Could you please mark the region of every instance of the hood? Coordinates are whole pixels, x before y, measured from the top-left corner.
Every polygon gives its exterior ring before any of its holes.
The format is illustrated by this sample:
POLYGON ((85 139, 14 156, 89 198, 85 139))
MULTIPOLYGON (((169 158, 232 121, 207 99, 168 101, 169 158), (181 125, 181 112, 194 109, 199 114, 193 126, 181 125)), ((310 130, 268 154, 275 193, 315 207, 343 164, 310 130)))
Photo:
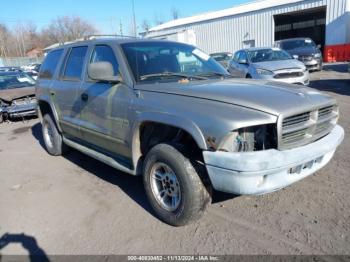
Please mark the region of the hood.
POLYGON ((271 71, 275 71, 279 70, 296 68, 301 69, 305 69, 305 68, 304 64, 297 60, 293 59, 287 59, 289 60, 270 61, 256 63, 252 63, 252 65, 256 68, 265 69, 271 71))
POLYGON ((11 89, 0 90, 0 99, 4 100, 5 101, 10 102, 16 99, 28 96, 35 95, 35 87, 25 87, 21 88, 17 88, 11 89))
POLYGON ((313 47, 298 47, 300 48, 290 49, 292 50, 287 50, 288 53, 292 55, 296 55, 300 56, 301 55, 306 56, 313 55, 320 52, 319 51, 317 48, 313 47))
POLYGON ((186 96, 215 101, 244 107, 268 113, 277 116, 284 114, 293 114, 297 111, 300 112, 328 104, 336 103, 334 99, 329 96, 305 87, 297 85, 291 85, 283 83, 262 80, 238 79, 229 79, 225 80, 201 81, 190 82, 186 84, 172 83, 144 84, 136 85, 135 88, 139 90, 186 96))

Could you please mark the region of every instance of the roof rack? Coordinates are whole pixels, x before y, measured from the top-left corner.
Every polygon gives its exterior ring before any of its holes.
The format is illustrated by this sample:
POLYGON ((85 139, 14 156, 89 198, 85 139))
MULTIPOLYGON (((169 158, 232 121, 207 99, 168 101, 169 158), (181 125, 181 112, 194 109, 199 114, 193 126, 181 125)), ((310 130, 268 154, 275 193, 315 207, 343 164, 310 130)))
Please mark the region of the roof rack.
POLYGON ((136 39, 140 38, 135 36, 121 35, 116 34, 114 35, 89 35, 84 37, 84 40, 91 40, 99 38, 109 37, 122 38, 131 38, 136 39))

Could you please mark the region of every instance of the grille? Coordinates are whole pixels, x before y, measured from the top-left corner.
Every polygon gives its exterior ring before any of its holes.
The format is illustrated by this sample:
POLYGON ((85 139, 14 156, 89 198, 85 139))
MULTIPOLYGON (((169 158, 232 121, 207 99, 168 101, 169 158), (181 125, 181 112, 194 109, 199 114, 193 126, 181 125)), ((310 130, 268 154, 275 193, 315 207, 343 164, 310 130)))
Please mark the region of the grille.
POLYGON ((304 138, 307 133, 308 129, 307 128, 305 129, 300 130, 285 134, 282 134, 282 138, 284 143, 293 143, 299 141, 304 138))
POLYGON ((299 77, 303 76, 303 73, 301 72, 292 72, 288 73, 280 73, 274 76, 275 79, 279 79, 290 78, 299 77))
POLYGON ((310 120, 310 118, 311 112, 307 112, 305 113, 299 114, 291 117, 285 118, 283 122, 283 128, 287 128, 291 126, 298 125, 298 126, 303 124, 310 120))
POLYGON ((299 60, 302 61, 309 61, 313 60, 313 56, 299 56, 299 60))
POLYGON ((282 125, 282 130, 279 142, 279 148, 283 149, 287 149, 298 146, 305 145, 314 141, 328 134, 332 129, 335 125, 337 120, 338 114, 338 110, 337 106, 332 106, 322 107, 316 110, 303 113, 288 117, 283 120, 282 125))
POLYGON ((331 106, 323 108, 318 111, 318 118, 321 119, 326 118, 333 112, 334 108, 334 106, 331 106))

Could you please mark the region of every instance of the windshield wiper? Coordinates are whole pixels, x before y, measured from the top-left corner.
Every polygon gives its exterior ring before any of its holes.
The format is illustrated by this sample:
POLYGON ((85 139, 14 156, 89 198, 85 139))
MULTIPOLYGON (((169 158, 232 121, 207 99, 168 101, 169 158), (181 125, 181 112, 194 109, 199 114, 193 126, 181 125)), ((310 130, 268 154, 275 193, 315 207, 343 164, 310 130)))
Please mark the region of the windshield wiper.
POLYGON ((140 80, 145 80, 151 78, 169 77, 178 77, 188 79, 193 79, 206 80, 207 78, 203 76, 194 75, 190 75, 178 73, 172 72, 163 72, 165 73, 161 73, 149 74, 140 76, 140 80))

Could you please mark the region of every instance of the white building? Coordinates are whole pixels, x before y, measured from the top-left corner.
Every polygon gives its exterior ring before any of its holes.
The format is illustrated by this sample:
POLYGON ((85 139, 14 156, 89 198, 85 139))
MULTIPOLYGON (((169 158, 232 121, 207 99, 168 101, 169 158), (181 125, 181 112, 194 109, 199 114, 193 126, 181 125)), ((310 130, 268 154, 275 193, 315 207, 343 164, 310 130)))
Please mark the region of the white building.
POLYGON ((147 38, 153 38, 173 40, 189 43, 197 46, 209 53, 225 51, 234 51, 245 47, 260 46, 271 46, 277 40, 296 37, 311 37, 316 43, 321 45, 324 51, 326 61, 345 60, 350 60, 350 0, 263 0, 237 6, 227 9, 174 20, 152 28, 149 31, 146 35, 147 38))

